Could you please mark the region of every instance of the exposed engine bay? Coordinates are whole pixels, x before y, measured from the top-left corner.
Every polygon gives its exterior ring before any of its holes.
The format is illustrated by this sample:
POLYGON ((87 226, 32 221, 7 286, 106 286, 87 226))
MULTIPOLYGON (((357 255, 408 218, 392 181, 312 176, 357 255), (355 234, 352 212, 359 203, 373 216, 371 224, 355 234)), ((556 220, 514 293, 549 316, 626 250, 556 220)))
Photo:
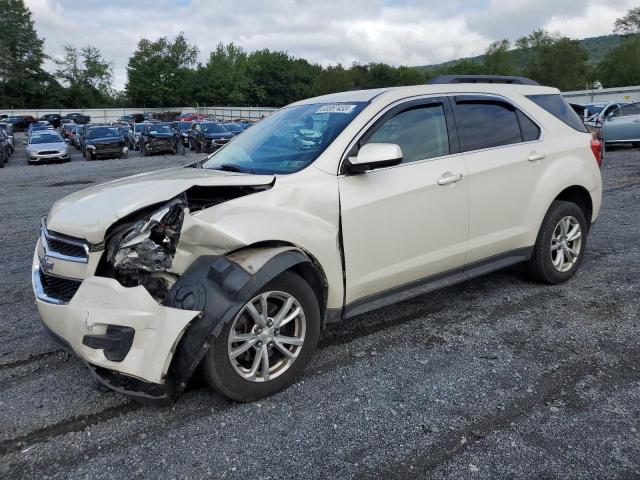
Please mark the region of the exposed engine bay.
POLYGON ((99 269, 99 274, 113 278, 126 287, 144 286, 159 303, 163 302, 168 292, 179 276, 169 272, 176 253, 185 216, 235 198, 271 188, 272 184, 262 186, 222 187, 208 187, 194 186, 162 205, 145 209, 125 218, 108 231, 106 241, 106 254, 99 269))

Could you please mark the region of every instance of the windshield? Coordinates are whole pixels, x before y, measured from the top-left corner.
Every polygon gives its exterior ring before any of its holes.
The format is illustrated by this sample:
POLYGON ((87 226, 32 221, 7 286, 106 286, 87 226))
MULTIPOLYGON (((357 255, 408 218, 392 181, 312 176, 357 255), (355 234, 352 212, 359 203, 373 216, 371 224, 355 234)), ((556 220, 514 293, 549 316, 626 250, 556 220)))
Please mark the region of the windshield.
POLYGON ((138 123, 140 124, 135 124, 134 128, 134 132, 138 132, 138 133, 142 132, 144 128, 147 124, 143 123, 138 123))
POLYGON ((226 128, 220 124, 214 123, 201 123, 203 132, 208 133, 223 133, 228 132, 226 128))
POLYGON ((62 138, 56 133, 49 134, 40 134, 31 136, 30 141, 29 139, 29 144, 37 144, 54 143, 58 143, 63 142, 62 138))
POLYGON ((587 113, 588 116, 592 116, 598 114, 603 110, 606 105, 586 105, 587 113))
POLYGON ((148 132, 150 134, 172 134, 175 132, 170 125, 166 124, 156 124, 149 127, 148 132))
POLYGON ((187 122, 185 121, 183 122, 178 122, 177 124, 180 131, 183 132, 188 131, 191 124, 191 122, 187 122))
POLYGON ((100 138, 104 138, 119 137, 120 135, 116 127, 96 127, 91 129, 87 131, 87 138, 89 139, 100 138))
POLYGON ((300 170, 311 164, 338 135, 367 105, 363 102, 346 104, 342 103, 328 104, 309 104, 283 108, 257 123, 243 134, 237 137, 225 147, 210 155, 202 167, 212 169, 233 170, 259 174, 289 174, 300 170))

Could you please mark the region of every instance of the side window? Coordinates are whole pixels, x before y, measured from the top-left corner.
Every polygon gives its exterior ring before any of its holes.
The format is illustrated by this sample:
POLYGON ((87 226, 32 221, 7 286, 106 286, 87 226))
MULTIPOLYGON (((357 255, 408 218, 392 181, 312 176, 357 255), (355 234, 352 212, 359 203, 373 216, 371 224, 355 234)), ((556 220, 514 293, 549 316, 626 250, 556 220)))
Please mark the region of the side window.
POLYGON ((522 137, 515 108, 507 104, 491 101, 472 100, 468 101, 464 100, 456 104, 456 119, 459 129, 462 151, 476 150, 518 143, 522 142, 522 137))
POLYGON ((516 110, 516 112, 522 135, 523 142, 534 141, 540 138, 541 131, 539 127, 528 117, 519 110, 516 110))
POLYGON ((367 139, 365 143, 391 143, 399 145, 403 153, 403 163, 412 162, 446 155, 450 153, 445 111, 442 104, 429 104, 409 109, 401 112, 386 121, 367 139))
POLYGON ((631 116, 640 115, 640 103, 638 103, 629 105, 623 107, 618 110, 620 116, 631 116))

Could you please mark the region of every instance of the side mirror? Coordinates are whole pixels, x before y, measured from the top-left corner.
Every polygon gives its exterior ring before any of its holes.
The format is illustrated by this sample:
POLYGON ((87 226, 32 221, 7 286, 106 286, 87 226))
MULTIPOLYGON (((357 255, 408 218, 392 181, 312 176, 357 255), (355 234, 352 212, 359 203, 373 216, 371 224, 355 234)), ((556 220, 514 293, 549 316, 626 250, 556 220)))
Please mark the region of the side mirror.
POLYGON ((345 163, 345 168, 347 172, 355 174, 359 173, 363 173, 369 170, 396 165, 402 163, 403 155, 400 146, 396 144, 384 143, 369 143, 360 148, 356 157, 349 157, 345 163))

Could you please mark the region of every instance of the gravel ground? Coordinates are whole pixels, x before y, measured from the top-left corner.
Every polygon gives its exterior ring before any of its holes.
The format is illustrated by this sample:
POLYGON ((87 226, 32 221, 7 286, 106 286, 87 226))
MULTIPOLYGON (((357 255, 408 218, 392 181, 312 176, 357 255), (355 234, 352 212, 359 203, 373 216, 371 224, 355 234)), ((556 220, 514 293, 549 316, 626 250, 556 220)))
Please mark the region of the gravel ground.
POLYGON ((39 221, 55 200, 88 184, 194 160, 194 155, 139 158, 133 151, 129 159, 27 167, 19 151, 1 171, 0 246, 3 258, 0 274, 0 478, 16 478, 300 478, 640 478, 640 208, 640 150, 620 149, 609 153, 604 169, 605 195, 601 217, 592 232, 582 268, 573 280, 561 286, 542 286, 527 281, 518 266, 374 312, 328 328, 311 365, 295 386, 262 402, 247 404, 231 403, 195 383, 173 408, 143 407, 125 397, 96 390, 83 366, 47 339, 40 326, 30 288, 30 267, 39 221))

